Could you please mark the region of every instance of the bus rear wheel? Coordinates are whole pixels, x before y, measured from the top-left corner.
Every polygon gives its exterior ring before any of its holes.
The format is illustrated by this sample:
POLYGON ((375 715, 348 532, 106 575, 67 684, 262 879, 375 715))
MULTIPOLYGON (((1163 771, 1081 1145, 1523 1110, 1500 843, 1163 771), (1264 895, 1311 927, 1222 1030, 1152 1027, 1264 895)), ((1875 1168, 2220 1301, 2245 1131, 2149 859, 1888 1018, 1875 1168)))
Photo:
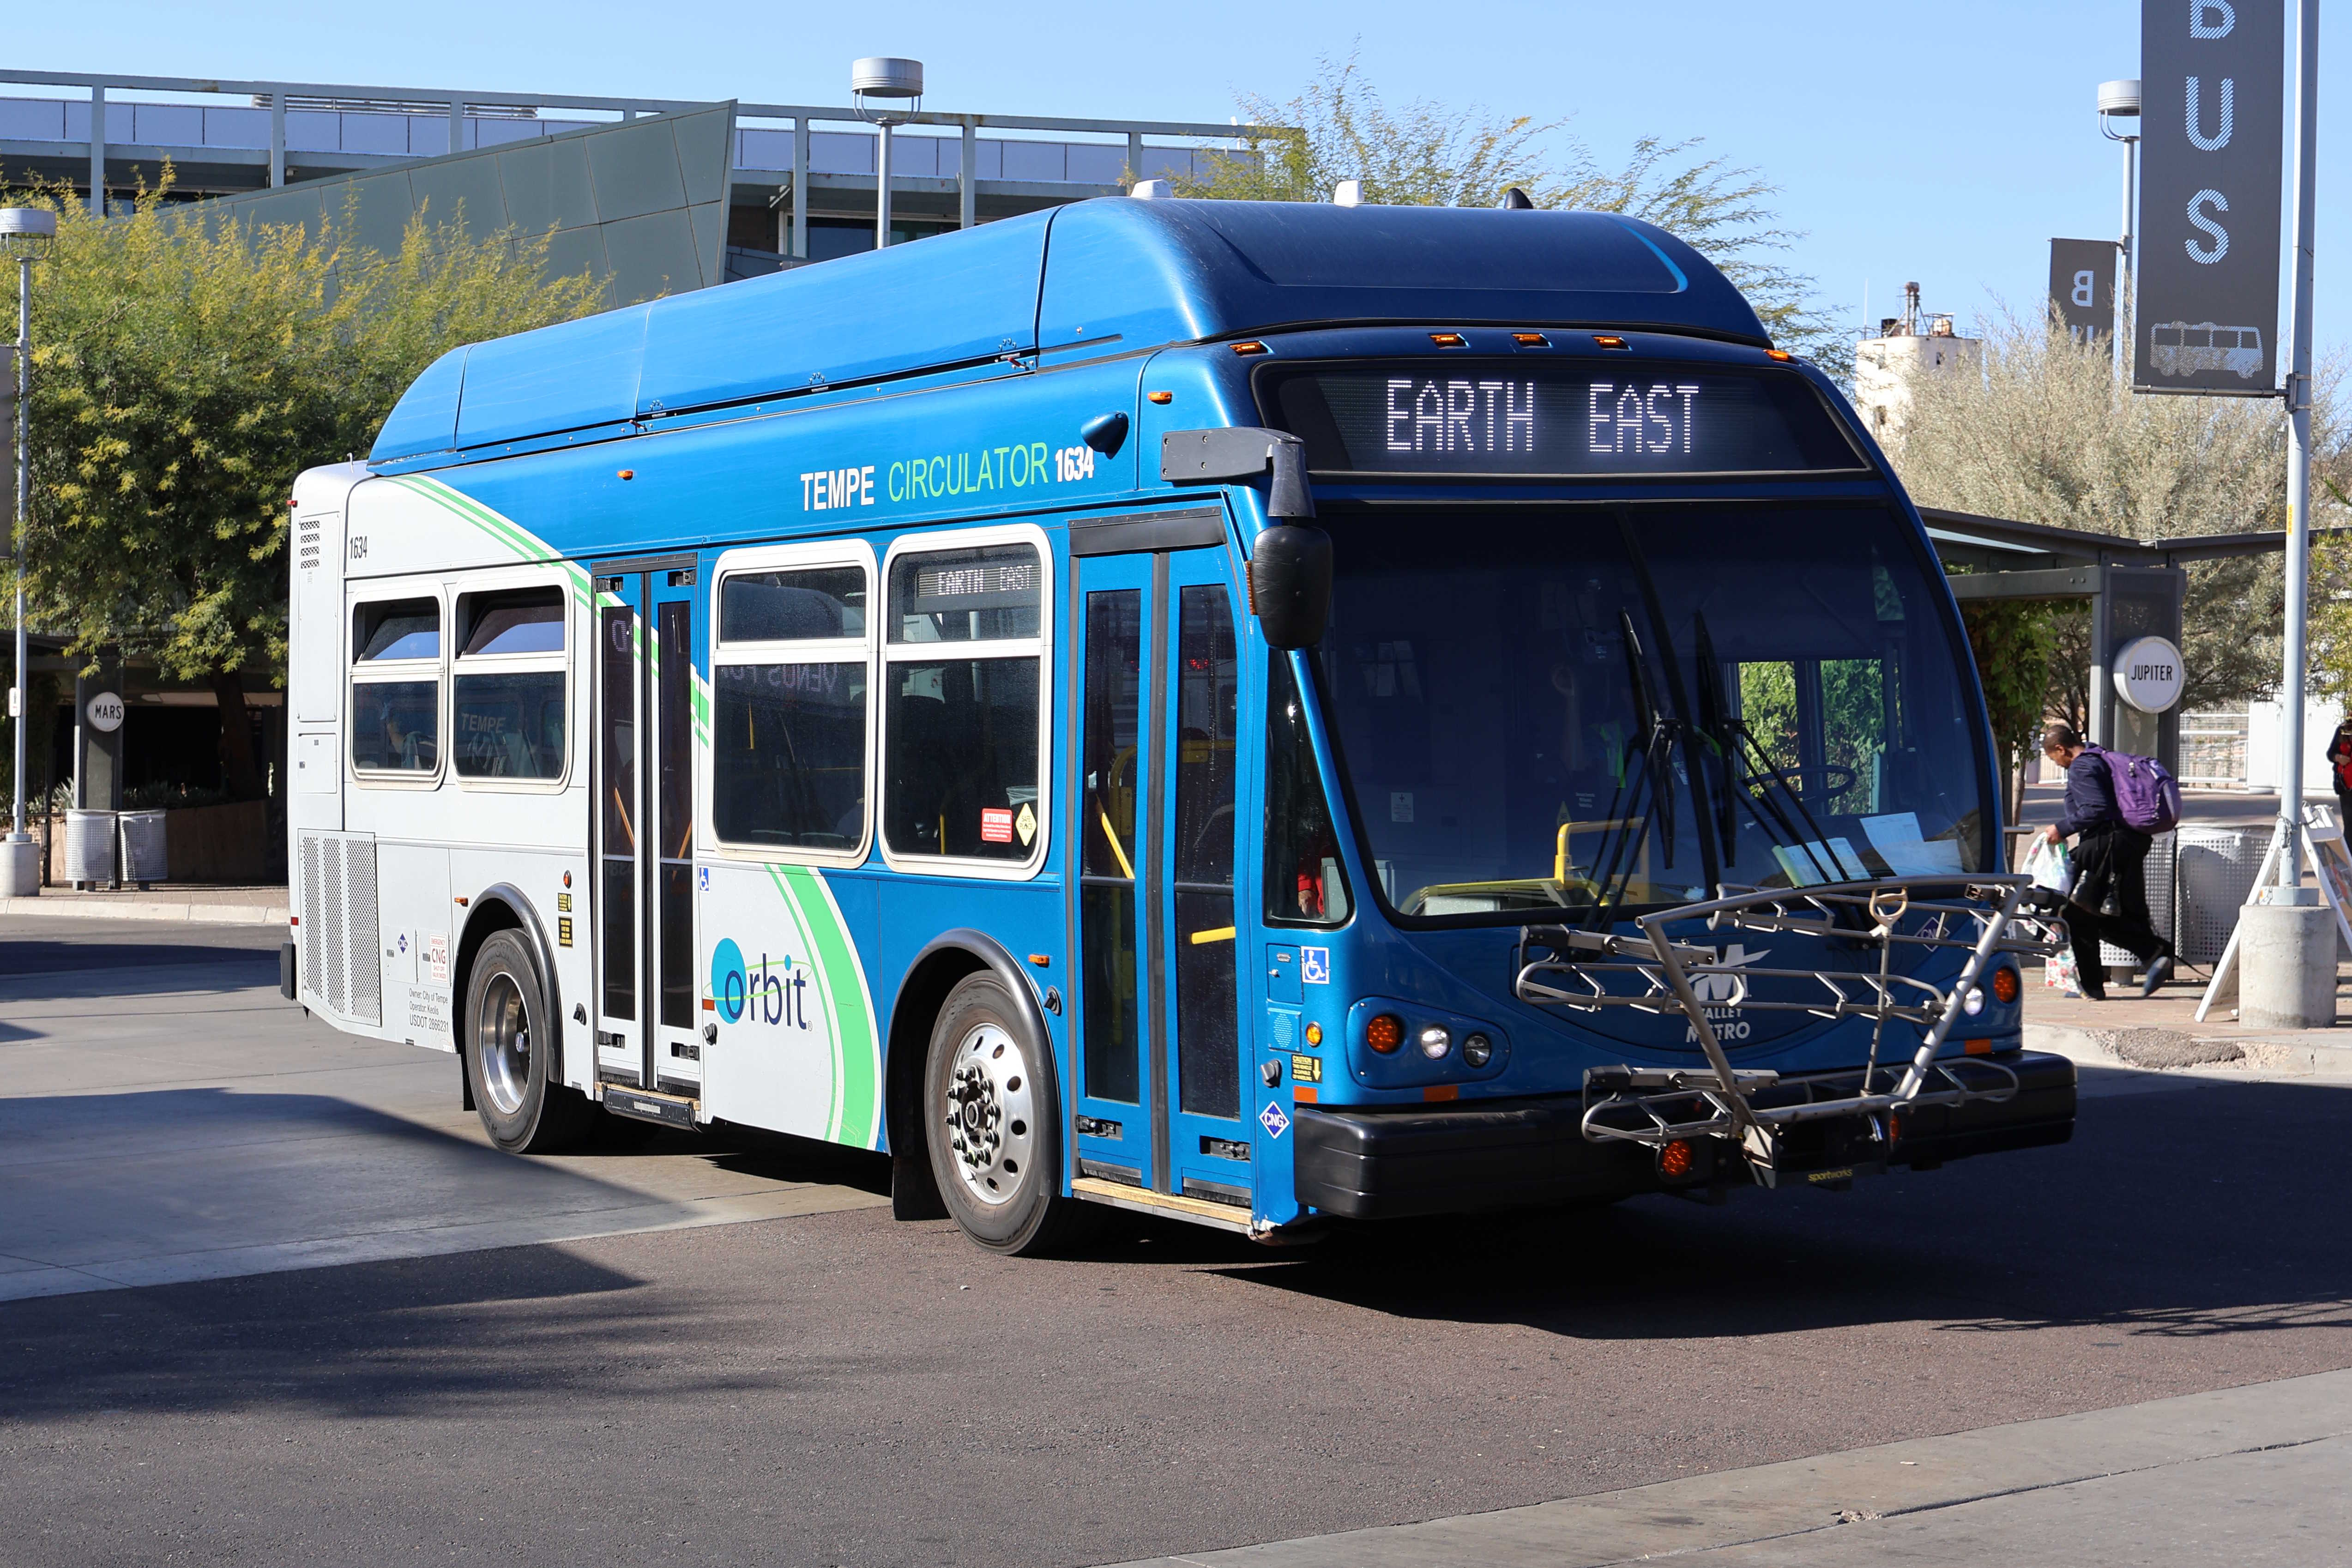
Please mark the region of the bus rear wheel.
POLYGON ((926 1067, 923 1122, 934 1178, 950 1215, 970 1238, 986 1249, 1013 1255, 1043 1253, 1077 1239, 1090 1218, 1076 1201, 1060 1196, 1060 1108, 1053 1060, 1033 1024, 1001 979, 984 970, 962 979, 950 993, 933 1026, 926 1067))
POLYGON ((550 1079, 556 1058, 544 988, 527 946, 516 931, 501 931, 487 938, 477 956, 468 986, 463 1048, 478 1111, 493 1143, 513 1153, 551 1153, 576 1143, 587 1128, 594 1109, 575 1090, 550 1079))

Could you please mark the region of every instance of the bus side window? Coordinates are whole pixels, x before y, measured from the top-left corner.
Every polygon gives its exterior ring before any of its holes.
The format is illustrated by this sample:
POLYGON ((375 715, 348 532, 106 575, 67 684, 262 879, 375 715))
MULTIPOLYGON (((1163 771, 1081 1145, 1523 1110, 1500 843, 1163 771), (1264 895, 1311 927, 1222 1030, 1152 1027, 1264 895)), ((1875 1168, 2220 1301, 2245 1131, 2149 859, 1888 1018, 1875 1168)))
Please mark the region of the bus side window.
POLYGON ((556 585, 462 595, 457 602, 458 648, 453 680, 452 758, 460 778, 537 782, 561 780, 565 771, 566 644, 564 592, 556 585))
POLYGON ((855 563, 727 573, 720 581, 713 658, 712 823, 719 842, 745 847, 854 853, 866 843, 870 585, 866 566, 855 563))
POLYGON ((351 755, 355 773, 413 777, 436 773, 439 764, 440 676, 442 671, 441 606, 433 597, 365 602, 353 608, 351 755))
POLYGON ((885 674, 884 836, 893 854, 963 858, 1018 867, 1042 851, 1045 805, 1040 795, 1044 569, 1039 548, 1030 542, 993 542, 971 547, 898 554, 891 563, 885 674))
POLYGON ((1288 654, 1276 653, 1269 657, 1266 816, 1265 917, 1271 924, 1339 926, 1349 919, 1350 900, 1322 781, 1288 654))

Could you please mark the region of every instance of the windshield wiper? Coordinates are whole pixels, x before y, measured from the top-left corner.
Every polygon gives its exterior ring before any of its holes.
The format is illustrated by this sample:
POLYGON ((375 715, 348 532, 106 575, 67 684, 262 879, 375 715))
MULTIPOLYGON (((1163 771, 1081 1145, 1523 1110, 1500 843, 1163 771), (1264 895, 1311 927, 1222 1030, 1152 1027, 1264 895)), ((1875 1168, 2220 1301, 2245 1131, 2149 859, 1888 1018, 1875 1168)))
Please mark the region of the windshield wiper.
MULTIPOLYGON (((1639 584, 1647 613, 1660 645, 1658 652, 1675 716, 1692 711, 1684 689, 1679 665, 1669 639, 1663 601, 1629 517, 1622 511, 1616 513, 1622 541, 1639 584)), ((1715 832, 1717 825, 1703 809, 1697 814, 1698 840, 1705 886, 1711 892, 1721 885, 1721 868, 1715 832)), ((1689 729, 1676 718, 1672 737, 1680 739, 1695 796, 1705 788, 1705 767, 1689 729)), ((1664 832, 1664 866, 1672 867, 1673 826, 1670 811, 1661 816, 1664 832)), ((1620 611, 1629 639, 1629 651, 1639 659, 1639 643, 1632 639, 1630 616, 1620 611)), ((1663 795, 1671 800, 1671 778, 1663 795)))

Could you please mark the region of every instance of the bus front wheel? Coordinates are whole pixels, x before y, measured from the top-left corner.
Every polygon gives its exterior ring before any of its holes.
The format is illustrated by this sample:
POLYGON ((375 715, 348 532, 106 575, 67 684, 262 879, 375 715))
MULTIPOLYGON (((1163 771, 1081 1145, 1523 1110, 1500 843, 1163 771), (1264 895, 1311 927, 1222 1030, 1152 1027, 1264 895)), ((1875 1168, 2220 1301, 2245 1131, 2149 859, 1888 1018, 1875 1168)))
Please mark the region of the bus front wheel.
POLYGON ((487 938, 478 953, 469 982, 462 1043, 478 1114, 492 1142, 503 1151, 518 1153, 551 1153, 578 1142, 593 1110, 577 1091, 550 1080, 554 1057, 551 1025, 536 966, 520 933, 502 930, 487 938))
POLYGON ((973 1241, 991 1250, 1014 1255, 1037 1254, 1073 1238, 1083 1219, 1076 1201, 1060 1197, 1060 1110, 1052 1056, 1003 981, 984 970, 966 977, 950 991, 933 1026, 926 1067, 924 1110, 926 1141, 936 1182, 951 1216, 973 1241))

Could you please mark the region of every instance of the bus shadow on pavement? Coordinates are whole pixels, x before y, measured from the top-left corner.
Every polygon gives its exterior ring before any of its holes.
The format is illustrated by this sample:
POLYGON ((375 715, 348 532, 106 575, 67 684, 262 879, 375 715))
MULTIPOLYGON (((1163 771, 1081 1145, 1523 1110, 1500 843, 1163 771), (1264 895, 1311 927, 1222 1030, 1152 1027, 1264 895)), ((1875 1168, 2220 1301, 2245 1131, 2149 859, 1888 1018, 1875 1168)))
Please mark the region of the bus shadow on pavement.
MULTIPOLYGON (((481 1245, 503 1245, 501 1227, 594 1223, 597 1215, 626 1212, 632 1226, 688 1216, 689 1208, 564 1165, 506 1155, 484 1144, 331 1096, 237 1092, 209 1088, 0 1099, 0 1297, 39 1294, 29 1269, 79 1271, 104 1284, 135 1285, 446 1249, 455 1227, 473 1226, 481 1245)), ((54 1288, 89 1289, 58 1275, 54 1288)))
POLYGON ((184 942, 69 941, 37 939, 0 939, 0 1004, 101 996, 119 998, 161 992, 226 992, 268 987, 274 995, 278 981, 277 953, 249 945, 184 942))
POLYGON ((2217 1083, 2086 1099, 2074 1142, 2063 1146, 1857 1182, 1850 1193, 1738 1191, 1721 1207, 1654 1195, 1600 1210, 1489 1215, 1338 1231, 1321 1246, 1262 1262, 1205 1265, 1273 1290, 1313 1296, 1410 1319, 1523 1324, 1576 1340, 1624 1341, 1754 1336, 1869 1324, 1927 1322, 1947 1332, 1999 1335, 2060 1327, 2104 1327, 2127 1336, 2217 1336, 2352 1327, 2352 1256, 2340 1196, 2352 1184, 2352 1086, 2272 1082, 2217 1083))
POLYGON ((415 1258, 0 1304, 0 1331, 42 1352, 0 1363, 0 1425, 239 1409, 311 1413, 358 1418, 499 1410, 520 1384, 543 1396, 595 1395, 614 1359, 680 1325, 649 1305, 643 1280, 551 1245, 415 1258))

